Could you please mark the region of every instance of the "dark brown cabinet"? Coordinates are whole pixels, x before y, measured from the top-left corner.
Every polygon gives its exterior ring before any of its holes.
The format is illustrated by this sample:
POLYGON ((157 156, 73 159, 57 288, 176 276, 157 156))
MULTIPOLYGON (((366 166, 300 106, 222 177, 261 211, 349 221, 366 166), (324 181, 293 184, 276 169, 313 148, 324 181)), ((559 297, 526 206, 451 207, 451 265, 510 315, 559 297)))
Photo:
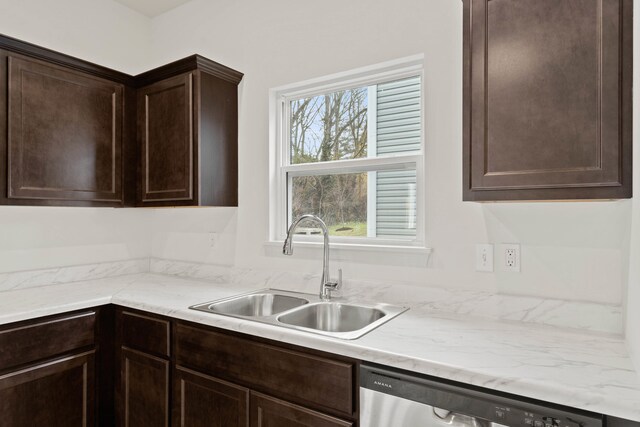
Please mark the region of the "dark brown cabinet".
POLYGON ((127 310, 118 310, 116 321, 116 327, 120 357, 119 393, 117 402, 119 425, 124 427, 128 426, 145 427, 167 427, 170 422, 170 376, 171 364, 169 359, 170 355, 170 322, 166 319, 127 310))
POLYGON ((193 73, 188 73, 147 86, 138 91, 138 133, 142 152, 141 199, 141 203, 168 201, 190 203, 194 201, 194 176, 193 149, 194 145, 193 88, 193 73))
POLYGON ((85 71, 5 50, 0 50, 0 111, 5 118, 0 126, 0 177, 0 183, 5 187, 0 194, 0 204, 49 205, 123 206, 125 202, 124 160, 125 128, 124 116, 126 87, 123 83, 94 75, 85 71))
POLYGON ((177 365, 174 386, 174 425, 199 425, 183 421, 197 416, 197 411, 204 411, 201 406, 212 407, 225 404, 227 411, 211 413, 217 425, 279 426, 315 427, 352 426, 357 422, 357 403, 355 399, 357 365, 354 360, 270 342, 263 340, 176 321, 174 328, 174 355, 177 365), (246 401, 250 395, 250 404, 246 401))
POLYGON ((352 426, 357 423, 357 403, 356 399, 357 367, 355 360, 277 343, 128 309, 117 309, 117 331, 121 364, 119 377, 120 389, 117 406, 121 426, 168 426, 170 413, 171 425, 185 427, 309 426, 314 427, 352 426))
POLYGON ((0 413, 2 417, 2 425, 17 426, 85 427, 94 425, 94 352, 91 351, 40 364, 0 376, 0 413))
POLYGON ((356 411, 356 403, 354 397, 355 362, 348 359, 342 360, 335 357, 330 357, 250 339, 219 331, 211 330, 182 323, 176 323, 174 337, 176 362, 181 365, 231 382, 321 411, 344 417, 353 417, 356 411))
POLYGON ((139 206, 187 205, 192 206, 237 206, 237 86, 243 75, 197 55, 138 76, 141 82, 153 82, 138 89, 138 140, 140 149, 139 206))
POLYGON ((632 43, 632 0, 581 0, 568 2, 553 0, 464 0, 464 201, 565 199, 603 199, 631 197, 632 43))
POLYGON ((248 427, 248 419, 249 389, 177 366, 175 371, 174 380, 173 426, 180 427, 248 427))
POLYGON ((251 395, 250 412, 251 427, 353 427, 354 423, 336 418, 258 393, 252 392, 251 395))
POLYGON ((170 368, 169 361, 155 356, 129 349, 123 348, 121 352, 121 385, 122 389, 121 400, 122 426, 149 427, 165 427, 169 425, 169 372, 170 368))
MULTIPOLYGON (((102 348, 96 346, 95 333, 98 322, 97 312, 92 310, 0 326, 0 412, 3 426, 38 426, 83 427, 96 425, 96 386, 101 379, 96 378, 96 354, 102 359, 102 348)), ((108 396, 98 391, 99 395, 108 401, 108 396)))
POLYGON ((195 55, 134 77, 17 40, 0 35, 0 124, 0 205, 126 206, 237 206, 237 87, 243 74, 199 56, 195 55))
POLYGON ((140 311, 108 305, 103 307, 0 326, 0 410, 2 427, 38 426, 97 426, 166 427, 171 426, 246 427, 251 426, 344 427, 358 425, 357 394, 358 362, 352 359, 186 322, 140 311))

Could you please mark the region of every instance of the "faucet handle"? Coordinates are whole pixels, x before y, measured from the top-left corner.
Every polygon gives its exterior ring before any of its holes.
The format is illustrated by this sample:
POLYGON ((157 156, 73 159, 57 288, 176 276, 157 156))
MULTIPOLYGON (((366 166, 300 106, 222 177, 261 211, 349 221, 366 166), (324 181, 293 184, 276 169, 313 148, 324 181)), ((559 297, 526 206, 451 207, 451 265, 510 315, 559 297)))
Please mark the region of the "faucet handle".
POLYGON ((325 287, 329 288, 331 290, 339 290, 342 286, 342 269, 338 269, 338 280, 336 281, 331 281, 325 284, 325 287))

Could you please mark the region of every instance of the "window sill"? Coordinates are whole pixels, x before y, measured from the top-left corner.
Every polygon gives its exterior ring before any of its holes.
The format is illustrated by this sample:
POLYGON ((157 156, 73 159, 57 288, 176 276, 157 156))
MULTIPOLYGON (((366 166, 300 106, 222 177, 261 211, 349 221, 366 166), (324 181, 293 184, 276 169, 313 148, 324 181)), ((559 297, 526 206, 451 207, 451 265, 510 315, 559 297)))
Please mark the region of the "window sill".
MULTIPOLYGON (((384 265, 400 265, 422 267, 426 266, 433 249, 429 247, 401 245, 379 245, 335 242, 331 242, 330 245, 332 259, 349 262, 372 263, 384 265)), ((323 248, 323 242, 294 241, 294 249, 298 249, 300 255, 316 259, 323 248)), ((266 255, 282 255, 283 241, 268 241, 264 243, 266 255)))

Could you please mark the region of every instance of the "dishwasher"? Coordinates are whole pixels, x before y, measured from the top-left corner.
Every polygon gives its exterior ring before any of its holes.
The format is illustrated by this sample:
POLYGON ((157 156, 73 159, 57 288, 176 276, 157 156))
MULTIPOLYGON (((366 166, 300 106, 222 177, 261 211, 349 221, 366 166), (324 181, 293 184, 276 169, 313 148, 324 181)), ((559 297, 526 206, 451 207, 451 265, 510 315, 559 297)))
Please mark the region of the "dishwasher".
POLYGON ((434 378, 380 366, 362 364, 360 370, 360 427, 561 427, 603 427, 603 416, 577 410, 568 410, 552 405, 509 396, 505 394, 457 384, 434 378))

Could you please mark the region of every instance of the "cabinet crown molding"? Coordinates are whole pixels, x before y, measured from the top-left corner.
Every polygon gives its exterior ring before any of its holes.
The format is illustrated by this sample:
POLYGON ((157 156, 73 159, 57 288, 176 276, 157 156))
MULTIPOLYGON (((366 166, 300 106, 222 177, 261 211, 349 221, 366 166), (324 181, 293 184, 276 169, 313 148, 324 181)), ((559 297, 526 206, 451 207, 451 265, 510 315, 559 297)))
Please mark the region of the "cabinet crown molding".
POLYGON ((243 77, 243 73, 218 63, 200 55, 195 54, 134 76, 65 54, 2 34, 0 34, 0 49, 21 54, 60 65, 135 88, 142 87, 155 82, 193 70, 201 70, 234 84, 239 84, 243 77))

